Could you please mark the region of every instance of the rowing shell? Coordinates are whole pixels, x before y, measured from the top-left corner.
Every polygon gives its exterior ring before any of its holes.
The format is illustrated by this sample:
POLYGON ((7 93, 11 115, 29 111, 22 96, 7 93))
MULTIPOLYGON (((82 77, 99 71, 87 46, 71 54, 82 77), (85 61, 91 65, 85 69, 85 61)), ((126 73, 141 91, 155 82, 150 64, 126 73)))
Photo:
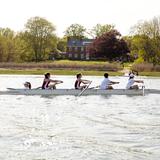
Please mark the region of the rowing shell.
MULTIPOLYGON (((69 89, 49 89, 45 90, 41 89, 20 89, 8 88, 8 90, 6 91, 0 91, 0 95, 33 95, 74 95, 76 96, 80 94, 81 92, 81 90, 69 89)), ((150 94, 160 94, 160 90, 154 89, 145 89, 144 93, 143 91, 142 89, 136 90, 117 89, 109 90, 91 89, 88 89, 83 92, 83 95, 139 95, 150 94)))

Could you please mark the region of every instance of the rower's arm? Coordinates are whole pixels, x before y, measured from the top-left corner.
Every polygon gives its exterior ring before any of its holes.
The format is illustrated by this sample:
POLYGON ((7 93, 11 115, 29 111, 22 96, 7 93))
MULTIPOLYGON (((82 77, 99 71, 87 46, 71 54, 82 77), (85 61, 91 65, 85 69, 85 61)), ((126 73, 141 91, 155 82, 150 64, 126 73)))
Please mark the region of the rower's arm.
POLYGON ((59 80, 50 80, 50 82, 57 83, 63 83, 63 81, 59 80))
POLYGON ((86 80, 82 80, 80 81, 84 84, 87 84, 91 82, 92 81, 86 80))
POLYGON ((119 84, 121 82, 116 82, 112 81, 109 83, 114 84, 119 84))
POLYGON ((144 83, 144 81, 142 80, 134 80, 134 82, 139 83, 144 83))

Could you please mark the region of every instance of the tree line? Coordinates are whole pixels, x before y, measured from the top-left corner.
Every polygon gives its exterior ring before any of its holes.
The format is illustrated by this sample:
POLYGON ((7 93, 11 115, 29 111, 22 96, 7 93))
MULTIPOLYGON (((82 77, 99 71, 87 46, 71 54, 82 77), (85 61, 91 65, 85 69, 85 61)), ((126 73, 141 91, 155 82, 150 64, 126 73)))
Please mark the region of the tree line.
POLYGON ((103 25, 99 24, 95 25, 92 29, 88 30, 83 26, 79 24, 72 24, 65 30, 65 34, 63 38, 59 38, 56 34, 56 29, 54 25, 50 22, 44 18, 38 17, 31 17, 27 22, 23 31, 19 32, 15 32, 9 28, 0 28, 0 62, 30 62, 34 61, 37 62, 41 61, 48 60, 49 53, 57 53, 57 55, 61 55, 59 54, 66 51, 68 37, 77 37, 81 39, 86 38, 92 38, 93 42, 89 47, 89 51, 94 58, 98 58, 100 57, 110 61, 119 60, 123 60, 124 58, 128 61, 135 61, 139 63, 146 62, 152 63, 153 65, 160 64, 160 17, 155 17, 148 21, 144 21, 137 24, 131 28, 131 34, 127 36, 122 36, 118 30, 116 30, 115 26, 111 24, 107 24, 103 25))

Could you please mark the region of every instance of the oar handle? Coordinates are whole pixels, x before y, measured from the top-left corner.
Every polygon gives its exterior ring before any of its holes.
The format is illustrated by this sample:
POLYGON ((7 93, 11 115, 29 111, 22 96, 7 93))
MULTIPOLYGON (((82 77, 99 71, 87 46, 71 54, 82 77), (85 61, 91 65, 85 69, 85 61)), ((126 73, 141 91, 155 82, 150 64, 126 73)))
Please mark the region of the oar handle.
POLYGON ((88 89, 88 88, 92 82, 91 80, 90 83, 77 95, 80 96, 81 96, 84 91, 88 89))

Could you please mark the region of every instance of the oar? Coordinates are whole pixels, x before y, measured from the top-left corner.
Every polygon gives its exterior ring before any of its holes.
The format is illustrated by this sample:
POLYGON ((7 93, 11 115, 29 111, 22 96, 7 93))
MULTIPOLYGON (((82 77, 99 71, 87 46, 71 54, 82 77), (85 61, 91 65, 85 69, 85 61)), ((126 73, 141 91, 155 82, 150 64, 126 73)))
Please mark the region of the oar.
POLYGON ((84 92, 87 88, 88 90, 88 88, 92 82, 91 80, 90 83, 77 95, 80 96, 81 96, 84 92))
POLYGON ((143 93, 143 97, 145 94, 145 85, 143 83, 142 87, 143 93))
POLYGON ((99 85, 94 87, 88 88, 89 89, 93 89, 101 87, 99 85))
POLYGON ((37 87, 32 89, 39 90, 37 89, 42 89, 42 87, 37 87))

